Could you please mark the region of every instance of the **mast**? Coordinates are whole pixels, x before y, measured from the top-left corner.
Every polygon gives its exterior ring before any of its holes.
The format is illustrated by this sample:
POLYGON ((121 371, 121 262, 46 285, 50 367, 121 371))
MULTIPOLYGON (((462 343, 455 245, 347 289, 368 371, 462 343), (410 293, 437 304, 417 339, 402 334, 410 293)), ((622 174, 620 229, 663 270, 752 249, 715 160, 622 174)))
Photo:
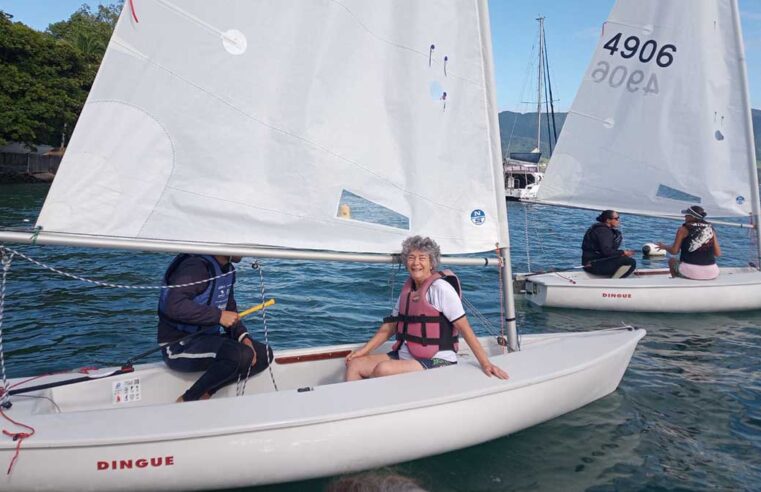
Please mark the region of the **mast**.
POLYGON ((761 217, 761 199, 759 195, 759 186, 756 162, 752 118, 748 83, 745 51, 742 36, 740 16, 737 0, 731 0, 731 9, 738 53, 740 76, 742 91, 743 110, 746 119, 745 130, 747 142, 747 160, 751 192, 752 208, 752 223, 755 227, 757 252, 757 268, 761 269, 761 225, 759 221, 761 217))
POLYGON ((537 148, 541 153, 541 121, 542 99, 543 74, 544 46, 543 24, 545 17, 541 16, 535 19, 539 22, 539 40, 538 59, 537 82, 537 148))
POLYGON ((499 227, 499 241, 496 245, 502 260, 501 272, 502 292, 504 296, 505 316, 507 327, 508 349, 512 351, 519 350, 516 323, 516 315, 513 291, 508 225, 501 154, 501 148, 498 121, 491 35, 489 19, 488 0, 479 0, 477 5, 479 10, 483 65, 487 114, 489 121, 488 127, 490 131, 491 155, 497 204, 499 227))

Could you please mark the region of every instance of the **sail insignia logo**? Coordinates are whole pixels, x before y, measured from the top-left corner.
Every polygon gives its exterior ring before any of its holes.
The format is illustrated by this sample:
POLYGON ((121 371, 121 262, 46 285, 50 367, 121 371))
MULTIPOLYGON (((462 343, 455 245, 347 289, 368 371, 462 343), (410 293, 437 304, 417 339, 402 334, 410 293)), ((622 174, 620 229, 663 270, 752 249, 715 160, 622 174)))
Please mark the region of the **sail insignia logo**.
POLYGON ((471 212, 470 217, 471 220, 474 224, 479 226, 484 224, 486 220, 486 215, 484 211, 479 209, 476 209, 471 212))
POLYGON ((736 199, 736 203, 739 205, 743 205, 745 201, 745 198, 742 196, 737 196, 736 199))

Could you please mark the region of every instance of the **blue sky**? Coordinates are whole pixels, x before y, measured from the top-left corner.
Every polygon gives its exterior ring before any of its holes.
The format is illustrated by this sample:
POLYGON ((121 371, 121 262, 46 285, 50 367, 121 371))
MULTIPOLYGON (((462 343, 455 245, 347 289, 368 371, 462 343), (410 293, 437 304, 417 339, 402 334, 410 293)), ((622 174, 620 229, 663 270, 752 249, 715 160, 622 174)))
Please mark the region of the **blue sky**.
MULTIPOLYGON (((534 82, 526 82, 531 53, 535 51, 537 28, 535 18, 541 15, 546 17, 545 28, 556 111, 567 111, 572 101, 597 42, 601 27, 614 4, 614 0, 489 0, 492 26, 499 109, 526 112, 532 107, 524 102, 533 98, 534 82)), ((59 0, 0 0, 0 9, 13 14, 15 19, 39 30, 44 30, 49 23, 66 19, 84 3, 94 6, 109 1, 59 0)), ((739 0, 745 42, 752 107, 761 109, 761 0, 739 0)))

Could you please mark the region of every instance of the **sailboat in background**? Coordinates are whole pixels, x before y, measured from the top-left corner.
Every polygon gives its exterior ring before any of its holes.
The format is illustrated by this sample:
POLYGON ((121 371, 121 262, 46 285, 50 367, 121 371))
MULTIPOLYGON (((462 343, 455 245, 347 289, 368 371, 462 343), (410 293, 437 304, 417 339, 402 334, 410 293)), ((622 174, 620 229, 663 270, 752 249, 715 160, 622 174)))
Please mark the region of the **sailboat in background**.
MULTIPOLYGON (((681 217, 680 210, 699 203, 712 217, 749 218, 759 246, 759 190, 739 12, 736 0, 618 0, 605 24, 597 48, 570 111, 537 198, 540 203, 672 218, 681 217)), ((667 270, 637 270, 632 277, 621 279, 602 278, 583 272, 524 276, 526 298, 540 306, 629 311, 678 312, 732 311, 761 308, 761 273, 756 264, 745 268, 723 268, 716 280, 700 281, 670 277, 667 270)))
MULTIPOLYGON (((527 201, 536 199, 540 182, 544 175, 539 166, 542 155, 541 144, 543 102, 548 106, 546 113, 548 144, 551 156, 553 147, 553 140, 557 140, 557 134, 555 130, 554 109, 550 109, 553 104, 544 26, 545 17, 540 16, 536 19, 539 25, 538 30, 538 47, 536 109, 537 121, 536 144, 534 149, 529 152, 509 152, 510 145, 508 142, 508 156, 504 161, 505 185, 505 195, 507 200, 514 201, 527 201)), ((514 125, 517 120, 519 115, 515 115, 514 125)))
POLYGON ((325 2, 230 2, 147 0, 126 3, 60 170, 33 232, 1 231, 0 240, 8 242, 337 261, 394 262, 401 240, 414 233, 434 237, 448 255, 498 250, 498 258, 447 257, 447 265, 496 265, 503 273, 505 311, 508 337, 481 339, 493 363, 510 372, 510 381, 486 377, 468 352, 461 352, 461 364, 429 371, 344 383, 344 355, 358 344, 276 351, 271 374, 253 378, 242 389, 226 387, 207 401, 176 404, 173 399, 198 375, 172 372, 161 363, 137 365, 77 379, 68 374, 7 381, 3 394, 7 416, 36 430, 20 447, 10 438, 0 441, 0 460, 14 461, 12 472, 0 478, 2 489, 29 490, 50 486, 60 490, 184 490, 258 485, 345 473, 433 455, 504 436, 581 407, 616 390, 644 330, 627 327, 593 332, 527 335, 518 340, 510 278, 509 250, 487 0, 348 0, 325 2), (373 223, 376 213, 342 218, 339 205, 348 194, 400 220, 373 223), (469 426, 452 426, 453 415, 468 415, 469 426), (401 425, 415 430, 387 436, 401 425))

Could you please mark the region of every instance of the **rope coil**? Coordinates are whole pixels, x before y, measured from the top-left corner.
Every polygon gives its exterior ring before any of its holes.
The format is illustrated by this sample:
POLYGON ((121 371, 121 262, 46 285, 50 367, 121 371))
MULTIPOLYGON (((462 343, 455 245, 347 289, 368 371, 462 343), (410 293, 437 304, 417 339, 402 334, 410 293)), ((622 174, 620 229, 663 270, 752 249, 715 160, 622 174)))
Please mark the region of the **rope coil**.
POLYGON ((21 447, 23 440, 32 437, 36 432, 34 428, 26 424, 16 421, 8 416, 0 409, 0 415, 15 425, 26 429, 30 432, 10 432, 4 429, 2 431, 3 434, 12 438, 16 443, 15 453, 10 462, 6 474, 10 475, 15 464, 20 454, 21 447))

